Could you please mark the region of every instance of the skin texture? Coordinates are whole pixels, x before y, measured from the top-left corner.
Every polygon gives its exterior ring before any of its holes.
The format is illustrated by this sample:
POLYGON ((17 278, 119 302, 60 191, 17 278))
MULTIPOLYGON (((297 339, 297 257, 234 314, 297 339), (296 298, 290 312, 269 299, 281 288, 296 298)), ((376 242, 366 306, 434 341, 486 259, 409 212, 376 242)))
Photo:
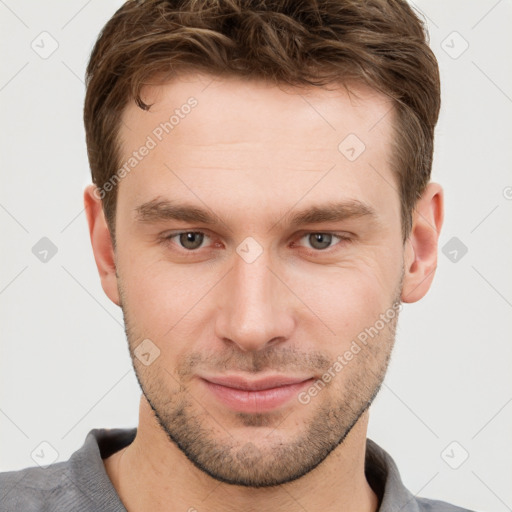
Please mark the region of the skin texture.
POLYGON ((155 129, 193 96, 197 103, 118 184, 115 251, 94 185, 87 188, 84 196, 94 254, 105 294, 123 310, 133 366, 142 389, 138 432, 133 444, 105 460, 106 469, 127 510, 270 510, 375 511, 379 502, 364 477, 364 459, 368 409, 384 377, 393 344, 397 314, 382 325, 375 323, 400 302, 417 302, 429 289, 437 262, 437 243, 442 221, 442 189, 431 182, 418 202, 409 239, 403 244, 397 181, 390 167, 393 113, 389 99, 363 86, 330 89, 320 88, 287 89, 259 82, 189 73, 170 83, 145 87, 143 99, 154 106, 146 113, 130 103, 124 112, 121 133, 123 163, 154 134, 155 129), (306 404, 296 397, 270 412, 236 412, 215 398, 201 377, 231 375, 250 377, 285 375, 318 381, 367 329, 378 324, 378 332, 363 345, 306 404), (165 207, 154 204, 166 200, 206 209, 218 222, 214 224, 161 218, 165 207), (344 203, 345 219, 291 225, 290 219, 296 212, 330 203, 344 203), (351 133, 366 144, 361 156, 351 162, 337 147, 351 133), (135 356, 138 345, 149 338, 155 359, 147 366, 135 356), (192 238, 168 235, 190 231, 201 234, 192 238), (259 257, 249 262, 240 247, 259 257))

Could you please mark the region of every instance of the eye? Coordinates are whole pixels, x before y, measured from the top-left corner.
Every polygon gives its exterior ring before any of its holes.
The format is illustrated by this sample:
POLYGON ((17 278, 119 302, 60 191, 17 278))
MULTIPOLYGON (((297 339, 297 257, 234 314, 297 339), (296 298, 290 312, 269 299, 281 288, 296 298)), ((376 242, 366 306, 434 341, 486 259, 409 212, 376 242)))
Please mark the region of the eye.
MULTIPOLYGON (((211 238, 202 231, 183 231, 168 234, 162 237, 162 241, 166 244, 178 245, 179 249, 185 250, 185 252, 194 252, 203 247, 203 243, 211 238)), ((339 234, 324 232, 311 232, 305 234, 298 239, 307 241, 306 249, 312 249, 316 253, 327 250, 335 246, 337 240, 339 245, 339 243, 350 242, 350 238, 346 234, 338 233, 339 234)))
POLYGON ((350 240, 348 237, 340 234, 316 232, 314 233, 308 233, 301 237, 301 240, 306 239, 311 248, 315 249, 315 252, 322 251, 334 246, 330 244, 337 239, 342 242, 345 242, 350 240))
POLYGON ((169 243, 175 238, 177 238, 179 246, 184 249, 188 251, 194 251, 200 248, 205 238, 210 238, 202 232, 190 231, 185 231, 171 234, 164 237, 165 241, 169 243))

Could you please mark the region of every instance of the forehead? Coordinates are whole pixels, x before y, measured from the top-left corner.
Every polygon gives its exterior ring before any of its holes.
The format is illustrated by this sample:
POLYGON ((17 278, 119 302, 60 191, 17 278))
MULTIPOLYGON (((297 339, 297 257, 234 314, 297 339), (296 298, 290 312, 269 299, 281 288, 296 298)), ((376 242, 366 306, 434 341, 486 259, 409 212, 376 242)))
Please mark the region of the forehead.
POLYGON ((239 141, 246 139, 267 144, 275 142, 275 132, 280 127, 286 127, 288 133, 296 139, 298 144, 306 139, 311 147, 315 141, 312 135, 319 130, 322 135, 328 139, 324 142, 336 142, 348 130, 358 131, 361 138, 370 141, 370 135, 385 115, 391 122, 392 106, 390 99, 378 92, 361 84, 332 84, 327 87, 293 87, 283 84, 276 85, 261 81, 232 77, 216 77, 199 73, 189 73, 164 84, 144 86, 141 93, 143 100, 152 106, 148 112, 138 108, 133 101, 124 109, 121 131, 123 143, 135 142, 130 135, 137 136, 137 132, 151 133, 159 123, 168 121, 175 111, 177 119, 172 120, 172 134, 176 142, 183 142, 183 136, 195 135, 196 139, 189 137, 188 143, 202 145, 218 143, 234 143, 233 134, 237 133, 239 141), (187 104, 192 97, 197 105, 188 112, 187 104), (181 123, 190 113, 194 114, 187 123, 181 123), (193 133, 185 132, 186 125, 193 129, 193 133), (126 127, 131 134, 122 129, 126 127))
POLYGON ((345 198, 359 200, 366 195, 365 203, 382 203, 396 192, 395 179, 390 170, 393 109, 389 99, 369 88, 361 86, 319 88, 315 87, 302 88, 280 87, 259 81, 191 74, 165 84, 145 87, 142 92, 144 102, 152 105, 149 111, 143 111, 132 102, 124 111, 120 132, 121 164, 128 172, 119 184, 118 205, 125 203, 132 209, 157 197, 175 198, 185 196, 190 200, 208 199, 227 211, 229 207, 256 211, 263 206, 271 207, 272 199, 281 205, 292 204, 302 198, 334 200, 345 198))

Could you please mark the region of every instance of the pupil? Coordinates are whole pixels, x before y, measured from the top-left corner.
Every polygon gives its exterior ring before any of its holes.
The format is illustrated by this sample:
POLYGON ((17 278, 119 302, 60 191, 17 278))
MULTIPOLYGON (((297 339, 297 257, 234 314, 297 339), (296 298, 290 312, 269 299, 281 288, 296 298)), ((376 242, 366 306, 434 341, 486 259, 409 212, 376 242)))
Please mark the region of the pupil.
POLYGON ((310 235, 310 242, 313 247, 317 249, 324 249, 328 247, 329 247, 331 240, 332 235, 325 233, 315 233, 317 234, 310 235))
POLYGON ((200 233, 192 232, 188 232, 180 235, 180 242, 184 248, 190 249, 194 249, 199 248, 203 240, 203 235, 200 233))

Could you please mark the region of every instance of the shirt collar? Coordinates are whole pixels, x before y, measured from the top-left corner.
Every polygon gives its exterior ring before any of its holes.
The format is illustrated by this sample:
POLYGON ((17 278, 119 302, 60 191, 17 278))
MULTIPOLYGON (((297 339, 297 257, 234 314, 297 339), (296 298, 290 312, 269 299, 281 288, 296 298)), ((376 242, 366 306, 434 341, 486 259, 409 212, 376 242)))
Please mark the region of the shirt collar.
MULTIPOLYGON (((106 512, 115 512, 126 511, 106 472, 103 460, 131 443, 135 437, 138 428, 124 429, 94 429, 89 432, 83 446, 70 457, 70 476, 74 484, 102 510, 106 512)), ((407 490, 403 484, 397 467, 391 456, 371 439, 367 439, 365 458, 365 472, 368 482, 378 497, 380 505, 378 512, 420 512, 416 498, 407 490)))
POLYGON ((367 439, 365 461, 365 472, 368 482, 378 497, 380 505, 378 512, 419 512, 420 510, 416 499, 409 490, 407 490, 402 482, 397 466, 391 456, 371 439, 367 439))

